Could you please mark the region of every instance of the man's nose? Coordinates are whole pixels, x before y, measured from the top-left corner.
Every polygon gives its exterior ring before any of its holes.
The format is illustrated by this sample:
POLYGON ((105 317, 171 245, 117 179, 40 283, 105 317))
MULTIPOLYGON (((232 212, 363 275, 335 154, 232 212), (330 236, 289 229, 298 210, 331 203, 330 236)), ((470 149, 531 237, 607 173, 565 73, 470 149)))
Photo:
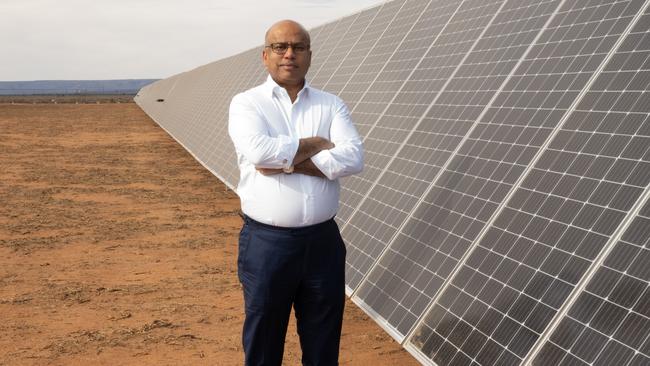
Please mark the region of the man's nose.
POLYGON ((294 46, 289 46, 286 51, 284 55, 285 58, 294 59, 295 57, 295 53, 293 47, 294 46))

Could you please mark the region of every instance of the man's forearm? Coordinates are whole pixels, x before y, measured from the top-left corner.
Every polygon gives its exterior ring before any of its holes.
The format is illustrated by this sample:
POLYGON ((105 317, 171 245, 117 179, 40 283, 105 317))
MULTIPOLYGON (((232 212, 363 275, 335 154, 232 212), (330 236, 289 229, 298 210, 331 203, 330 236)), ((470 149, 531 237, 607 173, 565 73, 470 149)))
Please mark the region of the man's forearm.
POLYGON ((312 137, 299 139, 299 146, 293 161, 293 165, 296 166, 303 162, 308 160, 314 155, 320 152, 320 151, 330 149, 334 147, 333 143, 326 139, 318 136, 312 137))
MULTIPOLYGON (((321 151, 333 148, 335 144, 326 139, 318 136, 315 137, 303 138, 299 140, 299 146, 293 160, 294 169, 295 173, 308 175, 326 178, 326 177, 313 163, 310 158, 321 151)), ((262 175, 273 175, 283 173, 283 169, 271 168, 255 167, 262 175)))
MULTIPOLYGON (((327 178, 316 166, 311 159, 308 159, 294 166, 293 174, 301 174, 313 176, 323 178, 327 178)), ((256 168, 258 172, 266 176, 284 173, 282 169, 262 168, 256 168)))
POLYGON ((294 173, 308 175, 323 178, 327 178, 316 166, 311 159, 308 159, 294 166, 294 173))
POLYGON ((280 174, 284 173, 283 169, 267 168, 257 168, 255 169, 263 175, 268 176, 273 175, 280 174))

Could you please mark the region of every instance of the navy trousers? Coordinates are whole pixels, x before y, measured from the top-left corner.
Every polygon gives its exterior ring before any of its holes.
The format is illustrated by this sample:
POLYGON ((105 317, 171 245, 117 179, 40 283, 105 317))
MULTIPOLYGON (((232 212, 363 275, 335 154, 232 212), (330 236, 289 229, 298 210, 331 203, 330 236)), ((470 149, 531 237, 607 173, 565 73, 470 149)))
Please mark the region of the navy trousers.
POLYGON ((245 353, 245 365, 250 366, 273 365, 281 366, 286 332, 292 305, 295 312, 302 353, 302 364, 311 366, 337 365, 345 296, 344 283, 344 270, 346 250, 337 225, 333 219, 311 226, 299 228, 283 228, 266 225, 245 217, 239 240, 238 275, 244 291, 245 317, 242 340, 245 353))

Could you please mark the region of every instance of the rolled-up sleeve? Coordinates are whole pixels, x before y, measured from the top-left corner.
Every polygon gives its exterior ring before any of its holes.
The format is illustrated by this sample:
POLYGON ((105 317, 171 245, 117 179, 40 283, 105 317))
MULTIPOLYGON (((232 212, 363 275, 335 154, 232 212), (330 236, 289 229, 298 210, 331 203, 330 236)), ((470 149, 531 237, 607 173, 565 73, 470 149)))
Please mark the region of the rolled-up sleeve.
POLYGON ((254 105, 244 94, 237 94, 230 103, 228 131, 237 151, 245 157, 249 162, 257 167, 270 168, 287 168, 291 166, 299 145, 299 139, 286 135, 270 136, 267 125, 263 118, 254 105))
POLYGON ((332 180, 361 172, 363 168, 363 153, 362 141, 356 129, 353 124, 348 108, 343 101, 337 97, 335 107, 335 112, 330 129, 330 140, 334 143, 335 147, 331 149, 322 151, 311 157, 312 162, 328 179, 332 180))

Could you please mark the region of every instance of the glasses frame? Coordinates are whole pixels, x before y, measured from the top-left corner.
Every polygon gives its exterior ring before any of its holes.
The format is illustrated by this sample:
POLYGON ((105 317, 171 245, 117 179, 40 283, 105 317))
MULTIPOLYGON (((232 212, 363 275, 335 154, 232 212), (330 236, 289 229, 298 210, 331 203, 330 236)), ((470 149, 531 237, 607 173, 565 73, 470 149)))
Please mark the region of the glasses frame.
POLYGON ((301 54, 306 52, 310 50, 310 44, 303 43, 299 42, 295 44, 291 42, 275 42, 265 46, 265 48, 270 48, 274 54, 283 55, 288 51, 289 48, 291 48, 295 54, 301 54), (283 52, 276 49, 276 46, 286 46, 286 48, 283 52), (296 50, 297 45, 299 47, 301 46, 305 48, 302 50, 296 50))

